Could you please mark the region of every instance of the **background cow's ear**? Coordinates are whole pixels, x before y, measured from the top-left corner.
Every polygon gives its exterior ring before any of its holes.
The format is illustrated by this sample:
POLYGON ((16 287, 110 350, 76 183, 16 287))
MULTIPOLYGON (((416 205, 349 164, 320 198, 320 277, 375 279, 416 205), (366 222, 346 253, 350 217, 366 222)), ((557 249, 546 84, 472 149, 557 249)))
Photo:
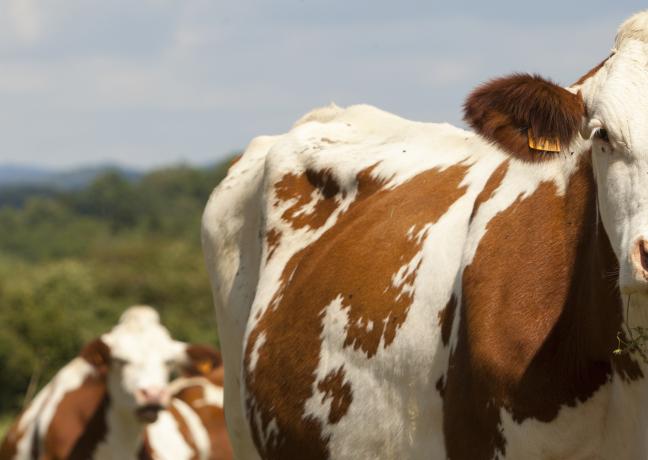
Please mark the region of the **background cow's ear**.
POLYGON ((189 344, 186 349, 186 353, 188 357, 187 363, 183 367, 182 371, 184 376, 203 376, 212 379, 215 375, 215 373, 219 372, 222 365, 222 361, 221 354, 213 348, 207 345, 189 344))
POLYGON ((536 161, 551 158, 560 151, 566 149, 581 127, 585 111, 584 104, 580 94, 574 94, 552 82, 535 75, 515 74, 510 76, 493 80, 478 87, 469 96, 464 105, 464 118, 468 124, 480 134, 517 158, 528 161, 536 161))
POLYGON ((100 338, 96 338, 85 345, 81 351, 79 356, 95 367, 99 372, 106 372, 110 364, 111 358, 110 349, 106 343, 100 338))

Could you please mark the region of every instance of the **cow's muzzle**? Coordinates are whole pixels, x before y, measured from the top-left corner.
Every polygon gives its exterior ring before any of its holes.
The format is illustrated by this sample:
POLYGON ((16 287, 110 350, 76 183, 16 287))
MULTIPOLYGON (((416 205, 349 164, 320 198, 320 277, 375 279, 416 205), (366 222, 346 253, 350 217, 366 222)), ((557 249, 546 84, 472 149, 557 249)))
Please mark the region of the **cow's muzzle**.
POLYGON ((146 404, 138 407, 135 412, 139 420, 144 423, 152 423, 156 421, 158 417, 160 411, 164 409, 164 406, 158 403, 154 403, 152 404, 146 404))

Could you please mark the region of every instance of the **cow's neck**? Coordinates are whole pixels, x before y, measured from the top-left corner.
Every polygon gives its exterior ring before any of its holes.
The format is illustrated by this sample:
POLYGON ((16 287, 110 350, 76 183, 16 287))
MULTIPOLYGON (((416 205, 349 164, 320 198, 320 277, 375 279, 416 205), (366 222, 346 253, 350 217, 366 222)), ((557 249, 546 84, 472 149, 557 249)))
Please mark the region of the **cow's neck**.
MULTIPOLYGON (((628 446, 628 455, 644 455, 643 436, 633 430, 645 430, 648 423, 648 387, 642 379, 648 372, 648 367, 637 353, 628 353, 622 345, 622 354, 612 353, 619 345, 618 337, 628 343, 627 330, 638 327, 648 327, 648 316, 639 299, 634 299, 631 308, 627 309, 627 297, 620 294, 618 287, 618 262, 597 210, 596 186, 587 151, 579 169, 571 174, 565 195, 553 204, 563 210, 563 224, 558 233, 563 235, 569 247, 563 252, 570 255, 564 260, 551 257, 544 261, 553 270, 560 270, 560 265, 566 263, 564 286, 547 283, 547 289, 558 287, 562 301, 557 304, 557 314, 543 341, 539 341, 533 358, 518 381, 510 401, 513 417, 519 421, 534 417, 549 422, 558 416, 561 408, 576 407, 586 401, 598 400, 603 408, 599 413, 604 429, 601 449, 612 448, 610 454, 620 452, 620 443, 628 446), (533 397, 535 393, 549 396, 545 399, 533 397), (528 403, 535 399, 541 400, 540 404, 528 403), (638 440, 642 445, 630 446, 638 440)), ((547 238, 538 246, 540 251, 556 243, 556 236, 547 230, 547 238)), ((541 322, 546 319, 540 311, 537 317, 529 320, 541 322)), ((538 220, 531 224, 543 226, 538 220)))
POLYGON ((610 404, 622 405, 631 403, 627 398, 634 398, 636 403, 643 403, 644 396, 648 396, 648 385, 641 394, 634 392, 626 393, 629 384, 648 374, 637 354, 612 354, 618 345, 618 336, 627 341, 628 337, 622 333, 629 327, 648 326, 648 317, 638 305, 630 310, 630 324, 624 322, 625 306, 618 288, 618 263, 597 211, 596 186, 593 176, 588 153, 584 154, 579 168, 570 176, 565 194, 561 196, 554 194, 538 195, 539 200, 555 209, 546 212, 540 211, 530 196, 531 211, 538 217, 529 222, 530 226, 539 229, 535 247, 539 253, 538 259, 532 263, 543 275, 538 279, 540 286, 536 289, 531 288, 528 300, 530 307, 524 311, 531 326, 538 334, 526 343, 529 348, 529 359, 518 374, 509 374, 511 381, 505 382, 506 394, 502 396, 516 419, 522 420, 530 417, 551 420, 562 406, 576 404, 592 396, 612 378, 615 393, 628 395, 619 399, 612 398, 610 404), (550 394, 536 406, 534 394, 550 394), (556 244, 561 246, 559 250, 552 249, 556 244), (545 275, 547 284, 542 284, 545 275))
POLYGON ((107 419, 108 432, 104 443, 98 447, 96 458, 100 460, 120 458, 127 459, 136 459, 141 447, 145 426, 142 422, 138 420, 132 408, 121 408, 111 403, 106 415, 107 419))
POLYGON ((605 278, 614 282, 616 287, 619 272, 617 260, 610 246, 607 235, 600 224, 601 229, 598 235, 598 256, 593 267, 594 277, 598 271, 598 278, 594 278, 592 293, 593 304, 607 312, 603 315, 599 315, 601 334, 607 337, 606 344, 610 341, 611 334, 616 330, 613 346, 623 354, 609 354, 610 345, 606 345, 606 350, 613 372, 607 398, 607 409, 603 423, 601 453, 601 458, 646 458, 648 454, 648 444, 645 439, 648 428, 648 383, 645 378, 648 374, 648 366, 643 355, 648 358, 648 353, 641 351, 628 352, 628 348, 638 336, 637 328, 648 328, 648 299, 644 296, 637 294, 631 296, 621 295, 617 289, 611 290, 608 281, 596 283, 597 279, 605 278), (615 309, 606 308, 613 305, 615 309))
MULTIPOLYGON (((623 318, 621 298, 617 288, 617 264, 607 236, 597 216, 596 189, 588 156, 584 154, 577 171, 567 171, 569 178, 563 194, 553 181, 540 183, 536 190, 526 195, 519 195, 513 204, 493 217, 479 243, 472 262, 463 270, 458 332, 455 346, 451 354, 444 395, 444 429, 450 458, 492 458, 495 451, 505 451, 507 442, 500 430, 503 425, 520 426, 527 421, 553 423, 567 410, 598 397, 597 425, 602 429, 609 414, 622 414, 623 407, 634 402, 643 407, 644 384, 640 395, 627 389, 644 374, 638 362, 627 355, 613 355, 623 318), (451 436, 466 430, 476 435, 470 447, 462 439, 451 436), (601 392, 604 387, 612 391, 601 392)), ((565 423, 577 432, 580 427, 565 423)))

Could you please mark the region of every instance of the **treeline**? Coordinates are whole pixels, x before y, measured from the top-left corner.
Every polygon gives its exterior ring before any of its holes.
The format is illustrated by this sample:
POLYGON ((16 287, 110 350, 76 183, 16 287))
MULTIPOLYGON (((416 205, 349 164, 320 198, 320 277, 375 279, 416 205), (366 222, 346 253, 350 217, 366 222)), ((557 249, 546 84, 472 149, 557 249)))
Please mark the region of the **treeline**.
POLYGON ((113 326, 124 308, 133 304, 149 304, 158 308, 164 322, 177 339, 218 345, 209 285, 200 246, 200 220, 203 208, 213 188, 225 176, 229 161, 213 168, 204 169, 177 167, 155 171, 136 181, 129 180, 117 172, 108 172, 98 177, 90 186, 78 191, 49 193, 37 188, 33 194, 15 189, 0 208, 0 413, 14 413, 21 408, 27 388, 35 389, 47 382, 60 367, 76 355, 82 344, 113 326))

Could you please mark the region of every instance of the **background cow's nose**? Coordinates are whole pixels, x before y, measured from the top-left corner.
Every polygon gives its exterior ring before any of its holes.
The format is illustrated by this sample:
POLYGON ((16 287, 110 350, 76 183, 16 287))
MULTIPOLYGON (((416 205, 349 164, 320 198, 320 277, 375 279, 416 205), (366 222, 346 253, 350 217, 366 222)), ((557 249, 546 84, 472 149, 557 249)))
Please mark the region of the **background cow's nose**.
POLYGON ((642 277, 648 281, 648 240, 641 238, 639 238, 635 243, 634 247, 632 251, 631 259, 635 269, 638 275, 642 277))
POLYGON ((138 397, 140 405, 147 405, 151 404, 160 405, 163 403, 164 389, 157 387, 138 388, 138 397))

